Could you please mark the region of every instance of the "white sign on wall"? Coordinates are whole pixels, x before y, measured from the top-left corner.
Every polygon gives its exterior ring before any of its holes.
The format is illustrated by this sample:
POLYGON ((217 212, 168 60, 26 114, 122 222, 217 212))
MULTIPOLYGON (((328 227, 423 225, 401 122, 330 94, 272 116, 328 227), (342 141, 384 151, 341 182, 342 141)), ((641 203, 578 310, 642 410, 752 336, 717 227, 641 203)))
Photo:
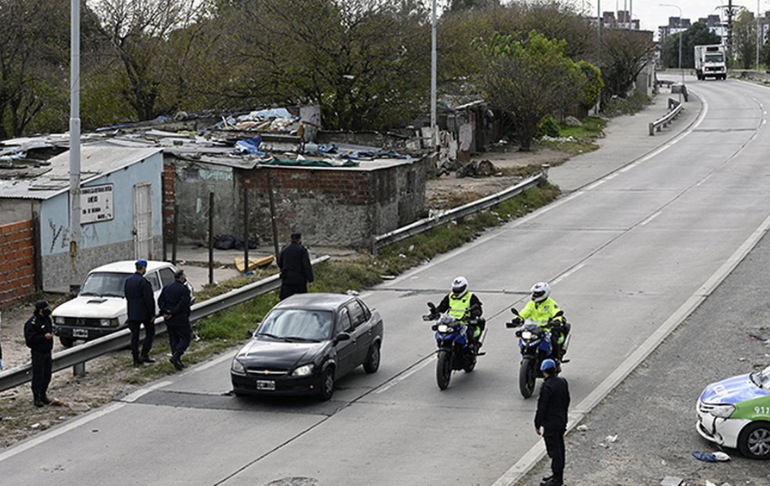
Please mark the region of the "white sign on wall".
POLYGON ((81 206, 82 210, 81 219, 81 224, 86 224, 111 220, 114 218, 113 205, 113 184, 104 185, 81 188, 81 206))

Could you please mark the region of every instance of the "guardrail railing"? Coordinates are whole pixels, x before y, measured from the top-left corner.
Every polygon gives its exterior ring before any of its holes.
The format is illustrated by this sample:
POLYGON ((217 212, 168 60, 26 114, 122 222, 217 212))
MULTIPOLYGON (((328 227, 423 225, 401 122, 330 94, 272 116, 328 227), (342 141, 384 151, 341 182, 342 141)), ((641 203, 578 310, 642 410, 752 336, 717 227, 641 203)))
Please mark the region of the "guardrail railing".
POLYGON ((668 106, 669 112, 664 116, 654 122, 649 123, 649 135, 654 136, 656 131, 661 131, 661 127, 665 127, 679 115, 683 109, 682 105, 679 101, 669 98, 668 101, 668 106))
POLYGON ((543 166, 542 171, 516 185, 497 193, 431 217, 420 220, 385 234, 373 237, 372 254, 377 255, 378 250, 382 248, 449 222, 481 211, 507 200, 536 185, 547 176, 547 166, 543 166))
MULTIPOLYGON (((54 354, 52 358, 52 371, 56 372, 71 367, 81 366, 86 362, 110 352, 128 347, 130 343, 130 329, 124 329, 119 331, 54 354)), ((280 276, 277 274, 196 304, 192 306, 190 318, 191 322, 197 321, 220 311, 244 302, 258 296, 279 288, 281 284, 280 276)), ((25 365, 0 372, 0 392, 25 383, 31 380, 31 362, 25 365)), ((165 322, 161 319, 156 322, 156 335, 166 332, 165 322)), ((313 265, 329 260, 328 254, 310 261, 313 265)), ((140 336, 144 339, 144 329, 140 336)))

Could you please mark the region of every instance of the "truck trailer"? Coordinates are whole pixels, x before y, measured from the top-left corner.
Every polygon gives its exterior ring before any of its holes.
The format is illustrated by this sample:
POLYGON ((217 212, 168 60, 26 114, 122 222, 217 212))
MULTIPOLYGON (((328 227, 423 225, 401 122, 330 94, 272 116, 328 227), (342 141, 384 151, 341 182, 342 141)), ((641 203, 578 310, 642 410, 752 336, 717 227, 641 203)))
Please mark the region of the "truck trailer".
POLYGON ((725 48, 723 45, 700 45, 694 47, 694 54, 696 75, 699 80, 703 80, 709 77, 722 80, 726 79, 727 75, 725 48))

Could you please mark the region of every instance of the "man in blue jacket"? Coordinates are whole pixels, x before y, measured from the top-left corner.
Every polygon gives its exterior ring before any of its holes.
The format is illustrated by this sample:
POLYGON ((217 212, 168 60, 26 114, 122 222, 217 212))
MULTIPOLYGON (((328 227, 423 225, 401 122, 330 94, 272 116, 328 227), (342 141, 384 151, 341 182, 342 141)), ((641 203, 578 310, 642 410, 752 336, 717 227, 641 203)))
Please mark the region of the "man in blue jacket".
POLYGON ((184 368, 181 357, 189 346, 192 334, 189 317, 191 308, 191 293, 186 283, 187 279, 183 271, 179 270, 175 274, 175 280, 163 288, 159 297, 158 303, 167 327, 172 355, 169 360, 178 371, 184 368))
POLYGON ((131 332, 131 348, 134 366, 141 366, 145 363, 152 363, 156 361, 149 356, 155 333, 155 302, 151 283, 144 277, 147 267, 147 260, 141 259, 135 262, 136 272, 125 281, 124 291, 127 302, 128 320, 127 324, 131 332), (145 329, 145 337, 140 355, 139 349, 140 331, 142 324, 145 329))
POLYGON ((282 249, 277 258, 277 265, 280 269, 281 285, 279 298, 282 300, 294 294, 301 293, 307 293, 307 287, 313 285, 314 279, 313 271, 309 256, 308 250, 302 245, 302 237, 299 231, 291 234, 291 242, 282 249))
POLYGON ((543 479, 540 486, 563 486, 563 473, 565 465, 565 450, 564 437, 568 420, 568 409, 570 402, 570 395, 567 381, 563 378, 557 376, 558 369, 554 360, 545 358, 541 365, 541 370, 545 378, 540 391, 535 419, 535 427, 537 434, 543 436, 548 454, 551 459, 552 475, 543 479))

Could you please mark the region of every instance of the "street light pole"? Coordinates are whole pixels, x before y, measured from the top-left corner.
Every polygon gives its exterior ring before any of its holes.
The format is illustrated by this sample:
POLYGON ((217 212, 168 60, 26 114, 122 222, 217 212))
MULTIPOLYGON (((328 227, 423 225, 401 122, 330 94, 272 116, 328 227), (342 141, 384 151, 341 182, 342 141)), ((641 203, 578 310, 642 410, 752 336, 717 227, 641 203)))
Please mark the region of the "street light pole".
POLYGON ((431 148, 435 148, 438 144, 437 123, 437 51, 436 47, 437 39, 436 11, 437 7, 437 0, 433 0, 432 5, 432 32, 431 37, 432 41, 431 56, 431 148))

